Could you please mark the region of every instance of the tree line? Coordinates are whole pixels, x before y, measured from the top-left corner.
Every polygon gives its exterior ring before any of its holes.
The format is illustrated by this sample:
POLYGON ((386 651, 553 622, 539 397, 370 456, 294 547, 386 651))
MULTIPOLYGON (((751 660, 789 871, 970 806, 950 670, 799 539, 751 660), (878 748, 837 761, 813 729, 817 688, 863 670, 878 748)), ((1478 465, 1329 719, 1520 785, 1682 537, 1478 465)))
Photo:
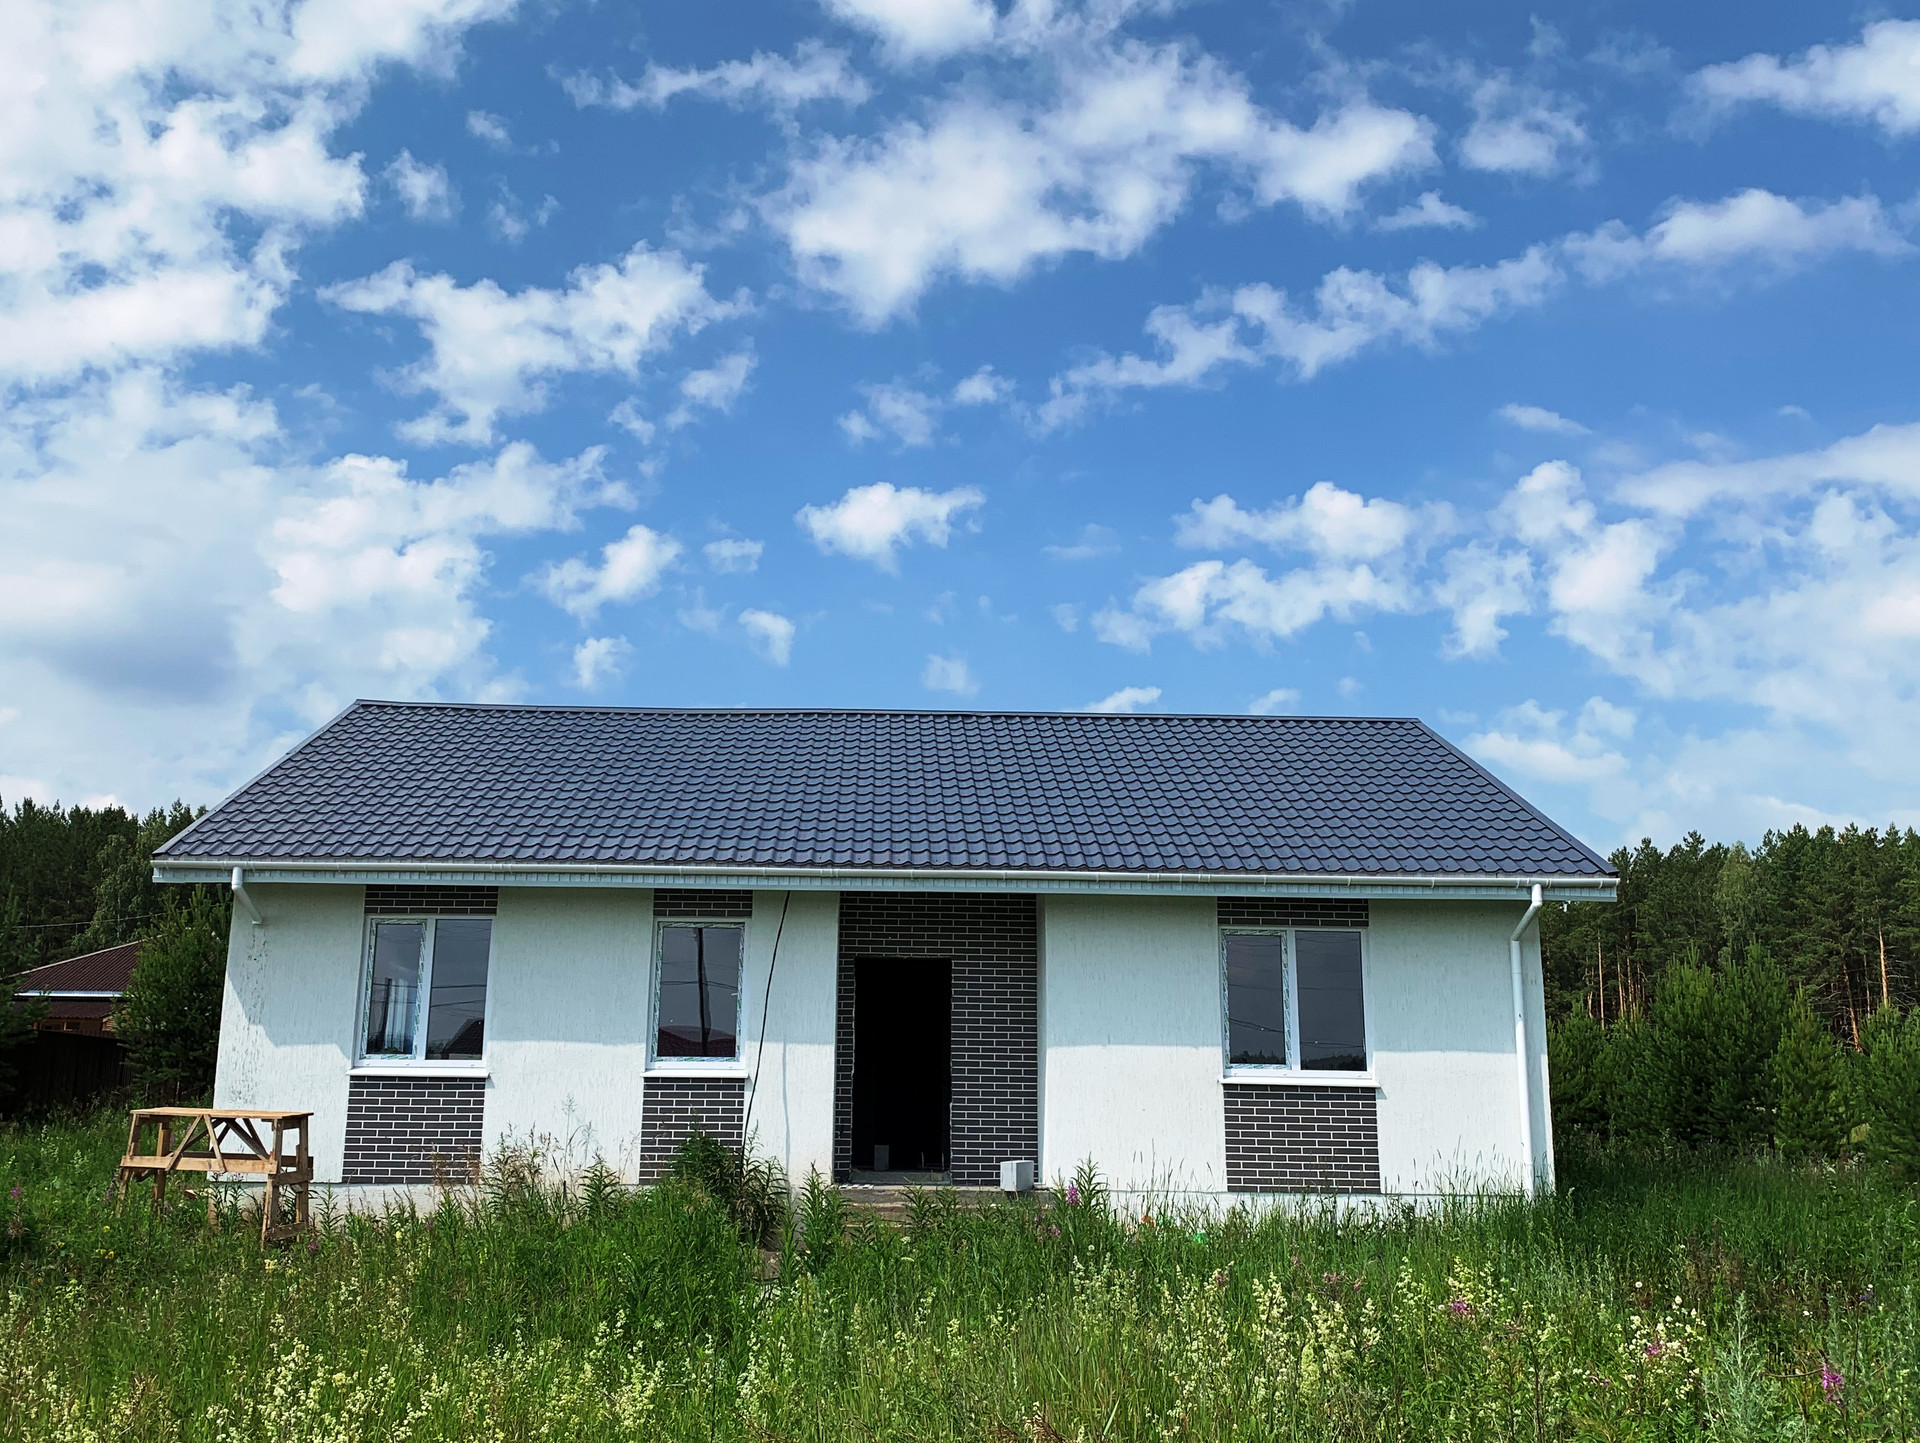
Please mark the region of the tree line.
POLYGON ((1687 1146, 1775 1147, 1792 1159, 1830 1159, 1856 1154, 1920 1176, 1920 1006, 1916 1006, 1916 956, 1920 954, 1920 836, 1913 831, 1797 827, 1767 834, 1758 846, 1711 844, 1696 832, 1665 852, 1645 841, 1610 858, 1621 878, 1618 903, 1568 903, 1543 911, 1541 931, 1556 1131, 1565 1145, 1584 1137, 1687 1146))
MULTIPOLYGON (((47 806, 26 799, 9 810, 0 804, 0 1000, 14 997, 22 974, 40 965, 137 940, 146 942, 128 994, 116 1016, 116 1036, 125 1043, 138 1085, 151 1097, 190 1097, 210 1092, 213 1078, 231 901, 218 886, 163 886, 152 881, 153 852, 200 814, 181 801, 140 816, 119 807, 47 806)), ((30 1004, 0 1007, 0 1098, 10 1089, 22 1046, 31 1035, 37 1008, 30 1004)))

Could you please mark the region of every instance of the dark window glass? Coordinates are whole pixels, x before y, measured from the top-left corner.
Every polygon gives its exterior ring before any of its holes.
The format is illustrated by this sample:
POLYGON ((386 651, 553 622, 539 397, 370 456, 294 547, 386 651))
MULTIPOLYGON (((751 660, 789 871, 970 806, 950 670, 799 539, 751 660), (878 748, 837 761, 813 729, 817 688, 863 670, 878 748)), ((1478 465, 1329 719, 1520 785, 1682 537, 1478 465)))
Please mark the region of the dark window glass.
POLYGON ((659 1057, 707 1057, 730 1058, 735 1056, 743 928, 736 926, 677 925, 662 927, 656 1053, 659 1057))
POLYGON ((489 961, 491 918, 454 918, 440 920, 435 924, 425 1056, 430 1059, 476 1059, 481 1058, 489 961))
POLYGON ((1231 1064, 1285 1065, 1287 1058, 1286 1002, 1283 936, 1276 934, 1235 934, 1225 935, 1227 986, 1228 1057, 1231 1064))
POLYGON ((425 926, 419 922, 385 923, 375 925, 365 1038, 365 1054, 373 1056, 412 1056, 419 999, 425 926))
POLYGON ((1360 1071, 1366 1068, 1366 1053, 1361 961, 1361 935, 1356 931, 1301 931, 1296 933, 1296 972, 1299 991, 1299 1031, 1303 1068, 1311 1070, 1360 1071))

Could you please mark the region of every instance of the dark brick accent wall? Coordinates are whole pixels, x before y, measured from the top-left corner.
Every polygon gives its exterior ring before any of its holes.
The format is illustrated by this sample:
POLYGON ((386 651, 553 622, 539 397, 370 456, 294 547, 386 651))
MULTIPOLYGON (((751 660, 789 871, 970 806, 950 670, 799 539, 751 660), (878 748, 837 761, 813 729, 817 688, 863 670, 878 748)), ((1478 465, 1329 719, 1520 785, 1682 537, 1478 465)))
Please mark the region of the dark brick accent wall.
POLYGON ((753 904, 753 891, 742 889, 675 889, 661 888, 654 891, 653 911, 656 919, 751 919, 753 904))
POLYGON ((1000 1161, 1016 1159, 1039 1161, 1038 910, 1036 898, 1025 894, 842 892, 839 913, 833 1173, 843 1183, 851 1177, 856 958, 947 958, 952 976, 949 1166, 955 1185, 997 1185, 1000 1161))
POLYGON ((1219 897, 1217 901, 1217 921, 1220 926, 1324 927, 1363 928, 1369 925, 1369 903, 1367 899, 1316 899, 1219 897))
POLYGON ((1233 1084, 1225 1084, 1227 1189, 1234 1192, 1343 1193, 1377 1193, 1381 1190, 1377 1116, 1377 1093, 1374 1088, 1233 1084))
POLYGON ((376 1184, 476 1181, 481 1153, 485 1081, 481 1078, 352 1077, 350 1081, 342 1182, 376 1184))
POLYGON ((494 916, 497 912, 498 888, 487 886, 388 885, 381 884, 365 887, 365 911, 367 915, 456 916, 494 916))
POLYGON ((656 1182, 667 1171, 678 1148, 696 1126, 707 1135, 738 1149, 743 1143, 746 1084, 744 1078, 647 1078, 644 1083, 641 1149, 637 1180, 644 1183, 656 1182))

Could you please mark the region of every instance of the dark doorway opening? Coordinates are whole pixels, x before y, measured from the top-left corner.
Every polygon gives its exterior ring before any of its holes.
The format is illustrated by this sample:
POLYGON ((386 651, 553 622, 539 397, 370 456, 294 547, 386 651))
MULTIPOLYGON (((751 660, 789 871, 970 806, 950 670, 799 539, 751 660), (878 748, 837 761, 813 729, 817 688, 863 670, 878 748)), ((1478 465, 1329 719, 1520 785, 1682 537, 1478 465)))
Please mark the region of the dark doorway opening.
POLYGON ((950 1071, 951 964, 948 960, 864 958, 855 960, 855 1039, 851 1132, 853 1169, 860 1172, 901 1173, 945 1173, 948 1169, 950 1071))

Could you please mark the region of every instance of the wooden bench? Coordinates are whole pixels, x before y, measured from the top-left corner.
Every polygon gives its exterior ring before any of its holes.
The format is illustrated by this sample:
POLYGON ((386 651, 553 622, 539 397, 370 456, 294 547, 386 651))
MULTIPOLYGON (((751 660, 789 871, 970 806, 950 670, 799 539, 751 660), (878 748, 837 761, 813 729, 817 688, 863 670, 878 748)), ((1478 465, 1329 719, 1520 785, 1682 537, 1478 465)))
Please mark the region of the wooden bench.
MULTIPOLYGON (((123 1202, 134 1182, 151 1177, 156 1204, 163 1200, 168 1177, 176 1173, 260 1177, 264 1183, 261 1236, 263 1245, 296 1235, 309 1226, 309 1201, 313 1170, 309 1144, 310 1112, 182 1107, 160 1107, 132 1111, 127 1148, 116 1175, 115 1192, 123 1202), (292 1222, 281 1222, 282 1202, 291 1203, 292 1222)), ((215 1217, 215 1199, 208 1189, 209 1221, 215 1217)))

